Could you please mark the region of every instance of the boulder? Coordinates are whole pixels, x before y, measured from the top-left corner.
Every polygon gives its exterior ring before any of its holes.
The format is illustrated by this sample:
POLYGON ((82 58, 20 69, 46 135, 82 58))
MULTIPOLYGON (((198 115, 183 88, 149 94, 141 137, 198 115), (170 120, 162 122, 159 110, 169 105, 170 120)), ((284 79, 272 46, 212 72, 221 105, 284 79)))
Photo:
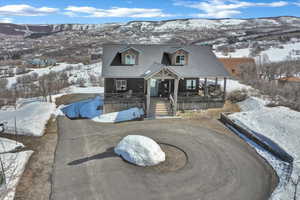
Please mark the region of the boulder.
POLYGON ((151 166, 159 164, 161 162, 165 161, 165 154, 161 149, 159 145, 152 139, 148 137, 137 135, 129 135, 125 137, 124 137, 114 149, 115 153, 120 156, 127 161, 136 165, 141 166, 151 166))

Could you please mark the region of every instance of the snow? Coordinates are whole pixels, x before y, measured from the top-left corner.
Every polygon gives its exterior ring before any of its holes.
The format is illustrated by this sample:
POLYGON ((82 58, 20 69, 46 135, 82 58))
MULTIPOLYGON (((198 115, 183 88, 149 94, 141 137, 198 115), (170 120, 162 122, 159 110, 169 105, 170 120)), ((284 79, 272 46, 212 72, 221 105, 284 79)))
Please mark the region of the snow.
POLYGON ((89 84, 89 79, 90 75, 95 75, 93 76, 100 77, 101 75, 102 67, 102 63, 100 62, 96 63, 87 65, 83 65, 82 63, 74 64, 64 63, 60 63, 55 66, 53 66, 42 68, 29 68, 30 72, 12 77, 7 78, 8 82, 7 87, 8 88, 12 87, 16 82, 17 84, 17 77, 21 77, 25 75, 30 75, 34 73, 36 73, 40 76, 42 76, 50 73, 51 72, 60 72, 66 70, 66 74, 67 72, 69 77, 68 79, 69 83, 76 83, 77 80, 82 79, 86 80, 87 82, 87 86, 91 86, 90 82, 89 84), (72 68, 71 70, 67 70, 68 68, 72 68))
POLYGON ((139 166, 151 166, 159 164, 161 162, 165 161, 165 154, 161 149, 159 145, 153 140, 151 138, 139 135, 128 135, 120 141, 118 145, 116 146, 114 150, 116 154, 121 156, 124 159, 131 163, 135 164, 139 166))
MULTIPOLYGON (((300 112, 295 111, 290 109, 286 107, 268 107, 264 106, 268 101, 253 97, 250 98, 239 104, 241 105, 242 112, 236 113, 229 115, 230 118, 252 130, 261 134, 267 137, 276 143, 287 152, 294 158, 294 164, 292 178, 295 181, 299 175, 300 177, 300 138, 300 112)), ((272 196, 271 200, 279 200, 292 199, 293 191, 294 191, 293 186, 290 181, 286 186, 279 185, 278 187, 272 196)), ((269 161, 270 160, 268 157, 264 157, 269 161)), ((300 195, 300 191, 298 191, 298 196, 300 195)), ((278 174, 280 178, 280 174, 278 174)))
POLYGON ((294 50, 300 50, 300 42, 295 42, 297 43, 291 43, 282 45, 283 47, 284 48, 272 47, 270 49, 261 52, 261 55, 267 55, 270 61, 274 62, 278 61, 282 61, 288 59, 289 57, 290 56, 295 59, 298 58, 299 60, 300 56, 292 55, 292 54, 294 50))
POLYGON ((243 111, 260 110, 264 108, 269 102, 270 104, 270 101, 261 99, 261 98, 251 96, 251 97, 248 98, 244 101, 238 103, 238 104, 242 111, 243 111))
POLYGON ((8 123, 5 127, 7 133, 11 133, 14 134, 15 132, 14 128, 15 126, 15 118, 16 116, 17 128, 17 134, 24 135, 42 136, 44 132, 44 128, 48 120, 50 119, 51 115, 55 110, 55 105, 51 103, 43 102, 34 102, 30 103, 23 106, 14 111, 6 111, 0 110, 0 121, 5 121, 8 123))
POLYGON ((217 57, 232 58, 248 57, 250 56, 250 49, 248 48, 245 48, 241 49, 236 49, 235 52, 229 52, 228 55, 225 55, 221 52, 214 51, 214 53, 215 53, 217 57))
POLYGON ((16 141, 0 137, 0 152, 1 154, 13 151, 17 149, 23 148, 24 146, 23 144, 16 141))
POLYGON ((96 122, 109 123, 127 121, 132 120, 140 118, 144 115, 144 110, 136 107, 126 110, 125 110, 118 112, 114 112, 105 114, 92 118, 92 120, 96 122))
MULTIPOLYGON (((279 45, 283 47, 275 46, 277 47, 272 47, 266 50, 261 52, 260 55, 266 55, 271 62, 276 62, 283 61, 287 59, 300 59, 300 55, 295 55, 294 51, 299 50, 300 50, 300 42, 292 42, 294 43, 290 43, 281 45, 279 45)), ((224 53, 215 51, 214 53, 215 53, 217 57, 235 58, 246 57, 250 57, 250 48, 244 48, 242 49, 236 49, 235 52, 229 52, 227 56, 222 54, 224 53)), ((260 56, 258 56, 254 59, 258 62, 260 58, 260 56)))
POLYGON ((81 94, 96 93, 100 94, 104 93, 104 88, 102 87, 79 87, 71 86, 65 91, 68 93, 79 94, 79 93, 81 94))
POLYGON ((21 151, 23 152, 14 153, 10 153, 0 154, 1 159, 4 165, 4 168, 6 180, 6 188, 3 184, 0 189, 0 193, 3 200, 13 200, 14 198, 17 185, 25 169, 25 167, 29 159, 33 152, 34 151, 21 151))
MULTIPOLYGON (((229 79, 227 79, 226 84, 226 91, 230 93, 231 92, 238 90, 244 90, 242 89, 248 90, 252 89, 252 87, 241 83, 238 82, 240 81, 229 79)), ((223 80, 219 80, 218 83, 223 86, 224 82, 223 80)))

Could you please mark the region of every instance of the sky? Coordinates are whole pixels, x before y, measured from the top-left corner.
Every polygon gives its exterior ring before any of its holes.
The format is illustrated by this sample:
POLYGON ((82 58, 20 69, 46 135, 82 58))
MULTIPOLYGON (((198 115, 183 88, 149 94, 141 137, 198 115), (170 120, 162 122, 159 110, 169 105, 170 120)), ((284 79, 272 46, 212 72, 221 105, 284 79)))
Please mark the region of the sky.
POLYGON ((151 21, 184 18, 251 18, 262 17, 285 16, 296 16, 300 17, 300 0, 218 0, 127 0, 0 0, 0 23, 35 24, 58 24, 69 23, 92 24, 119 22, 126 22, 136 20, 147 20, 151 21))

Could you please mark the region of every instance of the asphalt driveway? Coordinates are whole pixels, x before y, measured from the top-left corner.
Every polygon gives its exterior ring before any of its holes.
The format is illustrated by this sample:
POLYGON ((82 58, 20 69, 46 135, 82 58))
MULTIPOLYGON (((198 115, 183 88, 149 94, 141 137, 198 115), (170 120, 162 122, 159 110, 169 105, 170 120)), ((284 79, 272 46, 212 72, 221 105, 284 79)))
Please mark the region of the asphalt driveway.
POLYGON ((52 190, 51 199, 56 200, 221 200, 267 200, 277 183, 277 178, 270 166, 261 158, 245 143, 234 135, 227 135, 203 128, 194 121, 182 120, 152 120, 113 124, 101 124, 86 120, 71 120, 61 117, 58 122, 59 132, 59 138, 55 158, 52 180, 52 190), (154 170, 135 166, 125 162, 113 153, 113 148, 125 135, 136 134, 148 136, 159 142, 175 145, 184 150, 188 156, 188 161, 184 168, 174 172, 161 173, 154 170))

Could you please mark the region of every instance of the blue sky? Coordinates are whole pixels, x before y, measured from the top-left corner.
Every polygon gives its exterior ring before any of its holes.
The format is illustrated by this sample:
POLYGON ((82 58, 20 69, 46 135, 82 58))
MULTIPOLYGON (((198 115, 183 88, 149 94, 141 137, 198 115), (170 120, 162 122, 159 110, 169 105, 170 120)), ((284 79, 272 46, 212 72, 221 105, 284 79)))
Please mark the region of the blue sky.
POLYGON ((96 23, 119 22, 125 22, 135 20, 161 20, 181 18, 251 18, 255 17, 288 16, 300 16, 300 0, 291 1, 279 0, 149 0, 145 1, 139 0, 0 0, 0 22, 45 24, 74 23, 96 23))

